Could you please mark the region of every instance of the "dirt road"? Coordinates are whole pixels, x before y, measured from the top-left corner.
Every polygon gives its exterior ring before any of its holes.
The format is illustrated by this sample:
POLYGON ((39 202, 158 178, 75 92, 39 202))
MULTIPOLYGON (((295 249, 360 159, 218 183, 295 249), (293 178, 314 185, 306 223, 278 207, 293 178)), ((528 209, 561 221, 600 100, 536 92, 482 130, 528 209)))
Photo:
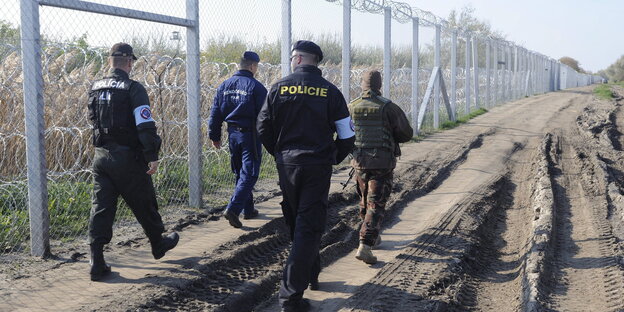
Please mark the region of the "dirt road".
MULTIPOLYGON (((333 178, 328 226, 322 242, 322 270, 319 291, 305 291, 315 311, 624 311, 624 272, 623 268, 624 208, 624 113, 621 109, 622 101, 597 100, 592 94, 592 86, 526 98, 494 109, 457 128, 432 135, 419 142, 406 144, 396 170, 394 192, 388 204, 381 245, 374 252, 381 261, 371 267, 353 258, 358 241, 357 197, 353 185, 342 191, 339 182, 346 178, 346 170, 338 171, 333 178)), ((87 260, 84 256, 72 261, 61 261, 48 270, 4 279, 0 288, 0 310, 129 311, 279 311, 275 295, 289 243, 279 210, 280 197, 276 196, 259 204, 262 218, 245 222, 244 229, 233 229, 222 220, 200 216, 183 229, 179 247, 161 261, 151 260, 145 240, 110 248, 106 255, 113 266, 114 276, 100 283, 91 283, 87 277, 87 260)))

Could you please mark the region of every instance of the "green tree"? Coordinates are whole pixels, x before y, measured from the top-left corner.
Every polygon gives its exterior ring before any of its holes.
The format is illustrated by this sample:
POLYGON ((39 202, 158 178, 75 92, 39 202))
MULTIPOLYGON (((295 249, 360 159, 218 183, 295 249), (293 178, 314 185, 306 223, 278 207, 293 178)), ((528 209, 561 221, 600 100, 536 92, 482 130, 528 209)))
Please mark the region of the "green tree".
POLYGON ((0 42, 2 42, 14 45, 18 45, 20 41, 20 31, 19 27, 14 26, 8 22, 4 21, 5 20, 0 20, 0 42))
POLYGON ((617 61, 608 67, 603 71, 602 72, 606 78, 607 78, 611 81, 617 82, 624 81, 624 55, 622 55, 617 61))
POLYGON ((559 62, 571 67, 571 68, 580 73, 586 73, 586 71, 580 67, 580 63, 575 59, 571 57, 566 56, 559 58, 559 62))
POLYGON ((485 21, 481 21, 474 16, 475 8, 469 5, 462 8, 459 12, 455 9, 451 10, 447 19, 448 26, 453 28, 460 29, 463 31, 468 31, 473 33, 477 33, 485 36, 489 36, 494 39, 504 40, 505 36, 499 31, 493 30, 489 22, 485 21))
POLYGON ((3 20, 0 20, 0 57, 6 54, 15 49, 15 47, 20 47, 20 31, 19 27, 16 27, 9 23, 3 20))
MULTIPOLYGON (((458 32, 457 55, 457 62, 459 67, 464 67, 464 58, 466 45, 464 40, 462 40, 467 32, 472 36, 487 37, 498 40, 505 40, 505 36, 499 31, 493 30, 489 22, 480 20, 474 16, 475 8, 469 5, 464 7, 460 11, 452 10, 447 19, 449 29, 454 29, 458 32)), ((450 67, 451 59, 452 33, 449 31, 443 31, 441 37, 441 63, 443 67, 450 67)), ((433 67, 434 42, 425 46, 420 53, 420 67, 433 67)), ((486 44, 481 40, 478 44, 478 50, 479 66, 484 68, 486 59, 485 50, 486 44)))

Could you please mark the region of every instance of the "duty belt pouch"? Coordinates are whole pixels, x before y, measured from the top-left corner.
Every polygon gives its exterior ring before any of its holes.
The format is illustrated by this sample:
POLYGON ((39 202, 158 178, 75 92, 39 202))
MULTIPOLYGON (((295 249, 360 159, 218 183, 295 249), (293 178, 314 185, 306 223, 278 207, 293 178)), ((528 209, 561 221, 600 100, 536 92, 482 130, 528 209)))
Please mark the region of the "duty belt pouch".
POLYGON ((98 147, 103 145, 102 137, 98 128, 93 128, 93 145, 98 147))
POLYGON ((368 149, 360 149, 359 154, 360 157, 362 157, 370 159, 376 159, 391 160, 394 158, 393 153, 386 149, 382 148, 372 148, 368 149))

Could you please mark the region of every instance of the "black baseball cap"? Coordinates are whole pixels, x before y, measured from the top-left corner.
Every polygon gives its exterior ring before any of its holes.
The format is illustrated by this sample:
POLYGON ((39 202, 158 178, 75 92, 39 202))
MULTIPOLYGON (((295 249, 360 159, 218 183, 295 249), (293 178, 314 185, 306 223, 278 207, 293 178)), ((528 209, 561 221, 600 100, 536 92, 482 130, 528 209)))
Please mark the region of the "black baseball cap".
POLYGON ((130 56, 134 59, 132 60, 137 60, 137 58, 133 53, 133 49, 129 44, 123 43, 117 43, 112 46, 110 53, 110 56, 130 56))
POLYGON ((246 60, 252 61, 258 63, 260 62, 260 58, 258 54, 252 51, 246 51, 245 53, 244 51, 242 58, 246 60))
POLYGON ((319 59, 318 58, 319 63, 323 58, 323 53, 321 49, 318 45, 311 41, 304 40, 300 40, 293 44, 293 46, 291 52, 296 50, 308 53, 317 55, 319 59))

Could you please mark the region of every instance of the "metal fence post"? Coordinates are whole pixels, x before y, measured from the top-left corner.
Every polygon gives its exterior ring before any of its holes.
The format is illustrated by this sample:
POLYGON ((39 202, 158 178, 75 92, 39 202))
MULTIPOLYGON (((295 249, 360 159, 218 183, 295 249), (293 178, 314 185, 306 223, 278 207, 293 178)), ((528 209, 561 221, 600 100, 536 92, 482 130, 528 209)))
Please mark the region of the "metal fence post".
POLYGON ((537 93, 542 93, 542 87, 541 83, 542 77, 541 55, 540 54, 536 54, 536 80, 537 78, 536 85, 536 89, 537 93))
POLYGON ((518 91, 520 88, 518 87, 518 83, 520 79, 518 79, 518 46, 514 44, 514 75, 513 73, 514 80, 513 87, 512 85, 513 90, 512 95, 513 93, 513 98, 514 100, 518 98, 519 98, 518 91))
POLYGON ((480 88, 479 77, 479 69, 478 46, 478 39, 475 35, 472 39, 473 62, 474 87, 475 107, 480 109, 479 86, 480 88))
POLYGON ((554 77, 552 67, 552 61, 550 58, 547 60, 548 78, 548 91, 551 92, 553 91, 554 87, 554 77))
POLYGON ((390 89, 392 69, 391 68, 392 63, 391 60, 392 51, 391 46, 391 21, 392 17, 391 12, 391 7, 386 6, 388 7, 384 7, 384 40, 383 79, 383 93, 385 97, 390 97, 390 89))
POLYGON ((507 48, 507 43, 504 43, 501 47, 501 55, 503 62, 501 78, 501 102, 504 103, 507 101, 507 65, 508 61, 507 48))
POLYGON ((538 56, 534 51, 532 54, 532 65, 534 74, 533 78, 531 82, 532 88, 532 94, 535 95, 539 92, 538 87, 538 76, 539 78, 538 64, 537 59, 538 61, 538 56))
POLYGON ((498 75, 499 77, 498 68, 499 68, 498 63, 499 61, 498 54, 499 45, 498 41, 494 41, 493 44, 493 63, 494 67, 493 74, 493 86, 494 84, 493 93, 493 106, 497 106, 498 102, 499 85, 498 80, 499 80, 498 75))
POLYGON ((561 86, 561 64, 558 62, 555 63, 556 69, 556 84, 555 88, 557 92, 558 91, 562 89, 561 86))
POLYGON ((544 93, 548 92, 549 90, 549 82, 550 78, 549 68, 549 61, 547 57, 545 56, 543 56, 543 87, 544 93))
POLYGON ((485 107, 491 107, 491 71, 490 56, 491 52, 490 49, 491 45, 491 41, 492 40, 488 39, 484 42, 486 42, 486 52, 485 50, 486 56, 485 58, 486 64, 485 63, 486 68, 486 90, 485 107))
POLYGON ((195 22, 195 26, 186 28, 187 42, 187 60, 186 64, 187 82, 187 104, 188 126, 189 194, 189 205, 200 209, 202 205, 202 143, 201 126, 200 109, 201 105, 200 100, 200 70, 199 59, 200 55, 199 48, 199 5, 198 0, 186 0, 186 18, 195 22))
POLYGON ((470 78, 471 46, 470 33, 466 33, 465 62, 465 82, 464 86, 465 100, 465 113, 467 116, 470 112, 470 106, 471 96, 470 91, 471 87, 470 78))
POLYGON ((412 96, 411 103, 412 109, 411 113, 412 123, 412 128, 418 131, 418 114, 419 86, 419 31, 419 19, 415 16, 412 20, 412 87, 412 96))
POLYGON ((506 63, 508 75, 509 75, 507 81, 507 96, 506 100, 508 101, 512 100, 513 97, 512 92, 512 80, 513 76, 512 67, 512 51, 511 44, 507 44, 506 48, 507 58, 506 56, 507 61, 506 63))
POLYGON ((452 107, 455 119, 457 118, 457 101, 456 97, 457 69, 457 30, 452 30, 451 49, 451 72, 450 103, 451 107, 452 107))
POLYGON ((440 71, 433 74, 438 74, 438 77, 435 82, 434 89, 434 128, 438 129, 440 125, 439 115, 440 105, 441 83, 442 78, 441 61, 441 27, 438 23, 435 26, 435 39, 434 62, 434 67, 440 71))
POLYGON ((545 93, 545 79, 546 81, 545 72, 545 61, 544 56, 540 54, 539 61, 540 69, 539 67, 540 73, 540 89, 541 93, 545 93))
POLYGON ((350 101, 350 89, 351 53, 351 2, 352 1, 348 0, 343 2, 343 28, 342 61, 342 92, 345 99, 348 104, 350 101))
POLYGON ((291 0, 282 0, 282 7, 281 22, 282 26, 281 39, 281 67, 282 77, 288 76, 291 72, 290 64, 291 46, 292 35, 291 32, 292 28, 291 13, 291 0))
POLYGON ((44 88, 42 76, 39 13, 39 2, 32 0, 20 0, 20 7, 22 58, 23 82, 23 90, 27 159, 28 199, 30 227, 31 249, 31 255, 41 257, 48 255, 50 251, 49 234, 50 220, 48 206, 47 173, 45 151, 45 132, 43 92, 44 88))
POLYGON ((531 66, 533 75, 532 76, 530 80, 531 88, 531 95, 535 95, 537 92, 537 75, 536 54, 533 52, 531 52, 530 57, 531 66))

